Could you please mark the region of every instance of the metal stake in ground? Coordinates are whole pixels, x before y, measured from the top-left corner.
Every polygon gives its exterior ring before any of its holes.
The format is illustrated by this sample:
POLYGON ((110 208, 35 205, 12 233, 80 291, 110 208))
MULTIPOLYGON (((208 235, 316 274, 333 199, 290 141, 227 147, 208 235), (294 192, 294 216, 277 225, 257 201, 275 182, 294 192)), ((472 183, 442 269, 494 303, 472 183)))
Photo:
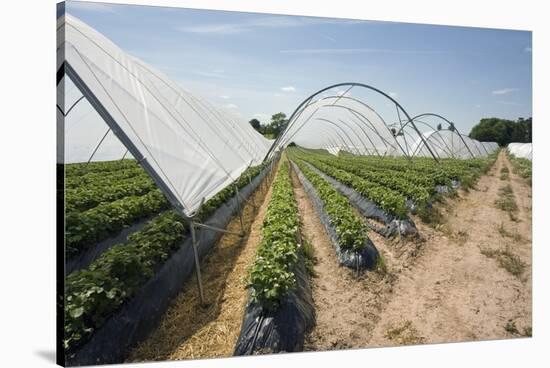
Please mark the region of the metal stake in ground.
POLYGON ((194 255, 195 267, 196 273, 199 292, 201 306, 205 306, 206 305, 203 292, 202 279, 200 269, 199 259, 197 245, 197 241, 195 231, 195 224, 192 220, 190 223, 190 229, 192 237, 192 243, 194 255))
POLYGON ((244 229, 242 213, 242 208, 241 203, 239 199, 239 193, 238 188, 235 184, 235 191, 238 209, 240 222, 241 229, 241 233, 243 236, 245 232, 244 229))

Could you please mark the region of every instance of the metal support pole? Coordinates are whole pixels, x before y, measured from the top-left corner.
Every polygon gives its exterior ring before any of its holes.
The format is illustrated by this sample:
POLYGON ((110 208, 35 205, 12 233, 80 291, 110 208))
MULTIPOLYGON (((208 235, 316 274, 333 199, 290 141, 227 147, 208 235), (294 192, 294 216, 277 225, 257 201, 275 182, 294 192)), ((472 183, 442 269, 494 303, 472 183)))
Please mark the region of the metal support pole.
POLYGON ((206 304, 205 301, 203 292, 202 279, 200 269, 199 259, 197 247, 197 241, 195 231, 195 225, 193 221, 191 221, 190 224, 190 229, 192 237, 192 243, 194 255, 195 267, 198 286, 201 305, 203 306, 206 304))
MULTIPOLYGON (((254 193, 252 193, 250 197, 252 202, 253 207, 256 208, 256 205, 254 199, 254 193)), ((248 175, 249 182, 250 186, 252 184, 252 180, 250 175, 248 175)))
POLYGON ((239 192, 237 187, 235 184, 235 191, 238 208, 240 222, 241 230, 241 234, 243 234, 245 233, 244 229, 242 213, 242 209, 241 203, 239 199, 239 192))
POLYGON ((99 148, 105 139, 108 134, 111 130, 110 126, 108 129, 101 139, 97 145, 94 149, 91 155, 87 161, 86 166, 89 164, 99 148))

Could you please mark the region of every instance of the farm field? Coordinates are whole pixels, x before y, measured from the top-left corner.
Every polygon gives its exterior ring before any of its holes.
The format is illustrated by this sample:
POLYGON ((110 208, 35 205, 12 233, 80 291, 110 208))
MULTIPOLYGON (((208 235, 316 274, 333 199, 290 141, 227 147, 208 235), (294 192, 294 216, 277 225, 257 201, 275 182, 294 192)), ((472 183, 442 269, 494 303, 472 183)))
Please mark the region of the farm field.
MULTIPOLYGON (((62 366, 82 366, 398 346, 532 337, 532 319, 532 39, 530 31, 462 27, 323 17, 110 4, 73 4, 69 1, 57 4, 56 137, 57 330, 56 363, 62 366)), ((497 357, 510 363, 507 353, 525 359, 511 350, 497 357)))
MULTIPOLYGON (((233 233, 220 235, 200 261, 206 303, 201 303, 194 276, 182 280, 158 320, 143 339, 129 348, 126 361, 141 361, 232 356, 238 348, 269 352, 274 346, 252 346, 241 328, 247 323, 247 315, 262 311, 277 318, 289 303, 303 303, 308 311, 300 320, 303 342, 286 351, 319 350, 492 339, 531 335, 531 186, 523 168, 503 151, 486 158, 467 160, 446 159, 439 163, 429 159, 377 158, 342 153, 338 156, 297 147, 287 149, 275 164, 249 168, 234 184, 242 189, 267 168, 268 173, 242 205, 242 217, 234 212, 225 228, 233 233)), ((135 299, 147 284, 184 245, 189 236, 189 223, 170 209, 169 203, 133 159, 114 162, 66 165, 67 252, 75 258, 140 221, 144 222, 121 242, 106 248, 89 264, 66 275, 65 342, 68 352, 77 352, 135 299)), ((207 219, 235 194, 230 186, 203 205, 199 217, 207 219)))

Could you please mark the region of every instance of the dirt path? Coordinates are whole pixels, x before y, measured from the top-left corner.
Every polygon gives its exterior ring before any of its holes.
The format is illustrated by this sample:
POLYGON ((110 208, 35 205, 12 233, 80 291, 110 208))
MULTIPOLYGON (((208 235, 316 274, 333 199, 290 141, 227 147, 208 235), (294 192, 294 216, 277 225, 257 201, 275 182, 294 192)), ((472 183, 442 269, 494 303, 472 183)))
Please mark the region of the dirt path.
MULTIPOLYGON (((128 362, 162 360, 194 359, 232 356, 234 347, 240 331, 244 309, 248 295, 245 287, 246 283, 247 269, 256 254, 256 249, 261 239, 262 223, 271 194, 271 185, 263 186, 253 195, 253 201, 249 200, 243 210, 243 220, 248 236, 243 238, 229 234, 224 234, 215 247, 201 263, 205 298, 209 305, 205 308, 201 308, 194 274, 187 282, 182 292, 176 298, 168 310, 156 331, 131 353, 128 362), (270 187, 266 192, 263 188, 270 187)), ((240 221, 237 215, 226 228, 232 231, 240 232, 240 221)))
POLYGON ((475 190, 460 194, 458 199, 451 200, 445 210, 447 222, 440 230, 435 230, 416 220, 417 226, 426 239, 426 244, 421 255, 412 266, 401 273, 393 290, 393 294, 383 311, 370 339, 365 342, 365 346, 386 346, 402 344, 433 343, 504 338, 529 334, 531 326, 531 243, 530 189, 527 184, 510 171, 510 181, 519 209, 518 214, 519 222, 512 221, 507 213, 495 207, 494 202, 499 196, 498 189, 508 182, 499 178, 502 165, 511 166, 502 151, 489 174, 480 179, 475 190), (511 273, 519 263, 526 268, 517 275, 511 273))
MULTIPOLYGON (((300 183, 296 175, 292 172, 292 180, 302 225, 302 235, 311 242, 314 248, 316 262, 314 269, 316 275, 312 280, 312 289, 316 312, 316 325, 306 337, 304 350, 311 351, 363 347, 368 339, 376 321, 376 317, 380 307, 380 296, 386 294, 391 287, 391 280, 390 273, 378 272, 368 272, 358 278, 347 268, 340 266, 328 235, 316 212, 312 203, 300 183)), ((380 251, 392 262, 395 257, 386 240, 373 232, 369 235, 380 251)), ((388 264, 388 269, 393 266, 388 264)))

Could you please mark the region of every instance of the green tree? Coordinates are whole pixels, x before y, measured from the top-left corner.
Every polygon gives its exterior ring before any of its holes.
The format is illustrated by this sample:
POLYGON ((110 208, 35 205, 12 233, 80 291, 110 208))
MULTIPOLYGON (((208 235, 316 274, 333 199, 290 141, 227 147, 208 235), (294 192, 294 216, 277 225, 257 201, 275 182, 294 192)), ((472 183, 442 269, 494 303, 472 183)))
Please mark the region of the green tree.
POLYGON ((261 128, 261 124, 259 120, 254 118, 249 121, 250 125, 257 131, 260 132, 261 128))
POLYGON ((280 112, 273 115, 272 116, 270 126, 272 134, 276 136, 283 130, 286 125, 287 122, 286 118, 286 114, 282 112, 280 112))
POLYGON ((528 143, 532 141, 532 118, 525 119, 520 118, 516 121, 497 118, 484 118, 486 119, 481 119, 479 123, 473 127, 469 135, 472 138, 481 141, 493 141, 498 143, 499 145, 504 146, 512 142, 528 143))

